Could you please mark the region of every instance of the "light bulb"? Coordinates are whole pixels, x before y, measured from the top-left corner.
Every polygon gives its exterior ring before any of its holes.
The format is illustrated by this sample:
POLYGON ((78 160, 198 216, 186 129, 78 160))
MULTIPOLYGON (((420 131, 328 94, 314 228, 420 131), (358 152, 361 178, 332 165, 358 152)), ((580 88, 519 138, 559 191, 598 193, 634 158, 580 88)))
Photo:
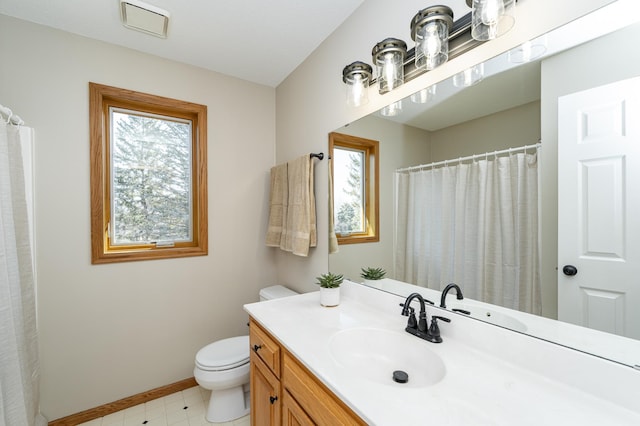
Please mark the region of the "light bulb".
POLYGON ((393 103, 382 108, 380 112, 382 116, 390 117, 397 116, 402 110, 402 101, 398 101, 394 103, 393 103))
POLYGON ((482 5, 482 9, 480 13, 481 20, 483 24, 491 27, 496 26, 499 20, 504 13, 504 7, 503 0, 486 0, 482 5))
POLYGON ((367 102, 368 99, 365 95, 365 81, 360 74, 355 74, 353 77, 353 81, 347 86, 348 94, 348 104, 352 106, 359 106, 367 102))
POLYGON ((415 103, 422 104, 426 103, 432 100, 436 93, 436 88, 438 85, 434 84, 430 86, 415 93, 411 95, 411 101, 415 103))
POLYGON ((438 26, 436 22, 431 22, 425 26, 425 33, 424 37, 425 41, 423 44, 423 54, 429 59, 441 53, 442 48, 442 44, 438 29, 438 26))
POLYGON ((394 59, 395 55, 392 53, 388 53, 384 55, 383 70, 383 74, 389 90, 395 89, 396 85, 397 73, 395 60, 394 59))
POLYGON ((354 78, 353 87, 353 91, 354 99, 361 99, 363 90, 363 83, 361 75, 357 74, 354 78))

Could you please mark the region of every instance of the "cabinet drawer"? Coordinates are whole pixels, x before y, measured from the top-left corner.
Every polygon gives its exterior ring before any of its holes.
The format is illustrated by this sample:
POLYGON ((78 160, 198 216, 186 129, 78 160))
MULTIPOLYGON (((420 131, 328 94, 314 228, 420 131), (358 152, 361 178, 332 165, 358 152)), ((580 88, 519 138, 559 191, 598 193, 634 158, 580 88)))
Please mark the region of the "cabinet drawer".
POLYGON ((280 374, 281 369, 280 362, 280 346, 271 336, 258 325, 255 321, 251 320, 250 323, 250 345, 251 351, 255 353, 273 373, 279 380, 280 374))
POLYGON ((367 425, 304 367, 300 364, 289 354, 285 351, 283 357, 283 367, 282 384, 284 388, 288 390, 290 394, 305 411, 315 424, 322 425, 367 425))

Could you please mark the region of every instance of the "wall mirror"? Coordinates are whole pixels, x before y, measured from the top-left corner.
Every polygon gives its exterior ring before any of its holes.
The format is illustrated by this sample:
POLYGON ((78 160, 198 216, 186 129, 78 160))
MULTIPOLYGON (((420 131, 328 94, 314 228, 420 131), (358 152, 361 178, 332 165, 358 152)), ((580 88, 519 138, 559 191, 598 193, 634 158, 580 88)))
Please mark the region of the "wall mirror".
POLYGON ((578 327, 558 320, 558 277, 557 174, 564 166, 557 163, 558 97, 640 75, 640 52, 625 47, 633 40, 640 40, 640 22, 614 23, 620 16, 606 16, 608 6, 531 41, 529 53, 520 49, 505 52, 483 64, 483 78, 479 83, 463 88, 454 83, 454 76, 401 101, 402 111, 394 116, 383 116, 379 111, 334 131, 380 141, 380 239, 377 243, 340 246, 338 252, 329 254, 329 270, 343 274, 352 281, 361 282, 360 272, 363 267, 383 267, 390 284, 385 290, 404 296, 416 290, 425 290, 410 283, 397 281, 395 274, 394 214, 395 192, 393 175, 396 169, 449 160, 541 142, 540 157, 539 199, 542 224, 540 234, 542 308, 539 316, 524 314, 497 306, 488 309, 483 305, 485 313, 494 313, 489 322, 640 369, 640 335, 625 330, 626 337, 579 327, 585 334, 575 333, 578 327), (540 322, 533 326, 522 326, 527 319, 537 318, 540 322), (606 28, 593 24, 607 22, 606 28), (502 315, 503 322, 493 322, 502 315))

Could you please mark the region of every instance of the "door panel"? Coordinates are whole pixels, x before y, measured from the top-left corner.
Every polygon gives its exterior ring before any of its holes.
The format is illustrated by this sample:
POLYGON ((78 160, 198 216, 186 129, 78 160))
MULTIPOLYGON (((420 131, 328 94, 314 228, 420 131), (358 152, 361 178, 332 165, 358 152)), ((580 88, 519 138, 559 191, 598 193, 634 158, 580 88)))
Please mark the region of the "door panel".
POLYGON ((564 96, 559 99, 558 184, 558 315, 560 320, 612 333, 640 339, 640 273, 640 78, 634 78, 564 96), (563 265, 574 265, 578 272, 574 275, 565 275, 563 265))

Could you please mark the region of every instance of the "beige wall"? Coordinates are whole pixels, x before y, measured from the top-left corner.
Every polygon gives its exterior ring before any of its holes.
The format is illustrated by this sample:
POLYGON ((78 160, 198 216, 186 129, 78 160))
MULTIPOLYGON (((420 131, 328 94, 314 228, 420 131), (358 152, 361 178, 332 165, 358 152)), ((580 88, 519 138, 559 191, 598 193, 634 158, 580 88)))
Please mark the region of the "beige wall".
POLYGON ((431 152, 433 161, 440 161, 527 145, 532 145, 538 142, 540 138, 540 102, 536 101, 503 111, 439 130, 431 133, 431 152))
MULTIPOLYGON (((276 153, 277 161, 284 161, 307 152, 326 149, 328 133, 379 109, 383 106, 401 99, 422 88, 442 80, 472 65, 486 60, 521 43, 608 3, 613 0, 575 0, 559 2, 552 0, 523 0, 518 3, 518 14, 521 18, 507 35, 479 46, 472 51, 448 62, 442 66, 419 77, 388 94, 379 95, 374 87, 370 91, 370 103, 359 108, 347 108, 340 74, 344 66, 356 60, 363 60, 370 63, 370 52, 374 44, 389 36, 410 40, 409 21, 416 11, 424 8, 424 1, 406 0, 388 8, 389 2, 384 0, 368 0, 350 16, 348 20, 320 45, 318 49, 276 89, 277 129, 276 153)), ((318 247, 312 251, 308 259, 297 258, 285 253, 277 253, 278 281, 300 291, 315 290, 314 278, 328 269, 327 228, 328 209, 322 207, 327 198, 327 164, 320 164, 316 170, 316 191, 318 203, 318 247)))
POLYGON ((257 301, 258 288, 276 283, 274 253, 264 246, 269 169, 275 162, 275 90, 229 77, 0 15, 0 86, 1 100, 36 129, 36 218, 39 336, 41 351, 41 404, 43 413, 51 420, 192 376, 194 355, 200 347, 217 339, 247 333, 243 303, 257 301), (208 105, 209 256, 92 266, 90 262, 90 235, 88 85, 91 81, 208 105))

